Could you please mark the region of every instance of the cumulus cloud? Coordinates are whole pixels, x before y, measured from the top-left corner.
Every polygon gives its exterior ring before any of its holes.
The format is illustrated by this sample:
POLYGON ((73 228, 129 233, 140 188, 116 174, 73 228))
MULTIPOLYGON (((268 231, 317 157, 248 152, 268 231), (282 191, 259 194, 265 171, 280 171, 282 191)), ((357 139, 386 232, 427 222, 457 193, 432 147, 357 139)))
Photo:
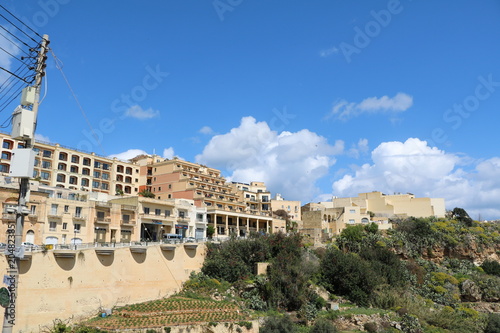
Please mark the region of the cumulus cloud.
POLYGON ((345 100, 341 100, 335 103, 330 113, 325 117, 327 118, 336 117, 341 120, 345 120, 367 113, 373 114, 378 113, 394 114, 405 111, 413 105, 413 97, 404 93, 398 93, 393 97, 383 96, 379 98, 375 97, 367 98, 360 102, 359 103, 349 102, 345 100))
POLYGON ((294 133, 285 131, 280 133, 271 130, 267 122, 258 122, 252 117, 243 117, 239 127, 231 129, 228 133, 214 136, 204 149, 202 154, 196 156, 196 162, 205 164, 230 172, 230 180, 243 182, 264 181, 272 193, 281 193, 286 197, 305 201, 309 201, 319 193, 315 184, 317 180, 326 175, 329 169, 336 161, 334 156, 343 152, 344 145, 343 141, 337 141, 334 145, 330 145, 325 138, 307 130, 302 130, 294 133))
POLYGON ((51 141, 49 137, 38 133, 35 133, 35 141, 39 141, 48 142, 50 143, 51 141))
POLYGON ((144 120, 154 118, 159 116, 161 111, 157 110, 153 110, 152 108, 144 109, 140 106, 138 105, 134 105, 130 107, 129 107, 125 113, 125 117, 136 118, 134 119, 144 120))
POLYGON ((163 152, 163 158, 171 159, 175 156, 174 153, 174 148, 172 147, 168 147, 170 148, 165 148, 163 152))
POLYGON ((372 163, 355 167, 352 171, 333 183, 333 195, 340 196, 355 196, 361 192, 379 191, 390 194, 396 192, 410 192, 423 197, 442 197, 446 199, 447 208, 461 207, 465 209, 475 218, 481 213, 483 217, 500 217, 500 210, 495 200, 500 194, 500 158, 493 158, 485 161, 477 162, 466 170, 463 156, 446 152, 435 147, 430 147, 426 142, 413 137, 403 142, 384 142, 371 152, 372 163))
POLYGON ((214 133, 210 126, 205 126, 203 127, 198 131, 203 134, 210 135, 214 133))
POLYGON ((121 153, 115 154, 108 156, 110 158, 117 158, 120 160, 126 161, 135 157, 139 155, 147 155, 147 154, 144 150, 136 149, 130 149, 126 151, 121 153))
POLYGON ((368 140, 365 138, 361 138, 356 145, 354 145, 347 151, 347 155, 353 158, 358 158, 361 156, 359 155, 367 154, 369 149, 368 144, 368 140))

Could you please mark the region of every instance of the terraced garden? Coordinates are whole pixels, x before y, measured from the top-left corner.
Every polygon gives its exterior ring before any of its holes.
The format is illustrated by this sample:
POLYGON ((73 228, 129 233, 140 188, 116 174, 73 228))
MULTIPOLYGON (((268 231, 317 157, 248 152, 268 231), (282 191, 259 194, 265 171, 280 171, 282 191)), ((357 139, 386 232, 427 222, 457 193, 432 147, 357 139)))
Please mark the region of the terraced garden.
POLYGON ((242 311, 237 305, 231 302, 221 301, 192 299, 180 297, 174 297, 148 302, 130 305, 115 309, 111 315, 103 318, 94 318, 82 324, 85 326, 108 330, 134 329, 141 328, 158 328, 177 325, 188 325, 215 322, 235 322, 247 320, 250 317, 242 311))

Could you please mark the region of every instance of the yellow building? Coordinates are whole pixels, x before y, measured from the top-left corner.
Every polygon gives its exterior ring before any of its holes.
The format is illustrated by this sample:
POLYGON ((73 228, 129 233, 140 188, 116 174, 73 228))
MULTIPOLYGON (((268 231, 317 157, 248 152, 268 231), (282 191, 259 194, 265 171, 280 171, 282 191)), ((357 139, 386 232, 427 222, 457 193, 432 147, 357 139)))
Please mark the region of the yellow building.
MULTIPOLYGON (((39 180, 41 184, 69 189, 113 194, 136 195, 139 191, 139 165, 133 163, 121 161, 115 158, 111 159, 92 153, 88 153, 64 147, 58 144, 45 143, 40 141, 36 141, 33 149, 36 153, 33 178, 39 180)), ((22 147, 22 142, 11 138, 8 134, 0 133, 1 150, 0 175, 9 176, 10 166, 13 150, 22 147)))
POLYGON ((359 206, 363 213, 372 212, 375 217, 383 218, 398 217, 407 217, 411 216, 416 217, 445 217, 445 200, 442 198, 416 198, 412 193, 402 194, 386 195, 381 192, 373 191, 375 192, 361 193, 356 197, 338 198, 334 197, 331 202, 322 202, 325 206, 331 205, 332 208, 351 206, 359 206))

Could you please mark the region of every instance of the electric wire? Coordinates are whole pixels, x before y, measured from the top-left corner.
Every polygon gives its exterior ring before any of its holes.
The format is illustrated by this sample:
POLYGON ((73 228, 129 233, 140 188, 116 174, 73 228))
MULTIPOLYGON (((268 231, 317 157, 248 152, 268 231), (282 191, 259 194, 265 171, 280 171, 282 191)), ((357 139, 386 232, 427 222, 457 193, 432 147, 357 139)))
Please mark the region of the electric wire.
POLYGON ((63 70, 62 71, 63 63, 58 57, 57 59, 57 57, 52 49, 50 49, 50 51, 54 59, 56 67, 60 72, 78 106, 87 124, 91 130, 91 134, 95 136, 95 141, 100 148, 104 155, 106 155, 100 141, 98 137, 96 137, 95 132, 83 108, 69 82, 63 70))
POLYGON ((0 28, 4 30, 6 32, 12 36, 24 45, 28 47, 29 48, 31 48, 30 45, 29 45, 16 36, 4 27, 0 25, 0 28))
POLYGON ((1 14, 0 13, 0 17, 4 18, 4 19, 17 29, 25 35, 34 42, 37 43, 37 41, 21 29, 18 27, 4 16, 1 14))
POLYGON ((12 54, 6 50, 4 48, 0 46, 0 49, 11 56, 12 57, 19 61, 19 62, 23 63, 25 62, 16 56, 12 54))
POLYGON ((39 37, 42 38, 44 38, 29 26, 18 18, 3 6, 1 4, 0 7, 3 9, 18 21, 25 26, 39 37))
POLYGON ((20 47, 19 46, 18 44, 14 42, 6 36, 0 32, 0 36, 4 37, 5 39, 11 43, 20 50, 24 53, 29 56, 29 54, 24 50, 20 47))
POLYGON ((22 78, 18 76, 12 72, 0 66, 0 69, 3 70, 8 73, 22 81, 26 83, 30 83, 29 82, 22 78))

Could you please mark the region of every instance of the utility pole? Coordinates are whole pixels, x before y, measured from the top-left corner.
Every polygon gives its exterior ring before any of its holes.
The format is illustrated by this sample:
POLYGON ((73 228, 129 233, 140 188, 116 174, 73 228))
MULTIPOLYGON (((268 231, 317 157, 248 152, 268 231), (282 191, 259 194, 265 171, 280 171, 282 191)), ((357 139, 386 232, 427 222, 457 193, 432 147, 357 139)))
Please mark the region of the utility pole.
POLYGON ((11 165, 10 176, 19 178, 20 182, 20 186, 18 204, 16 211, 16 220, 15 224, 9 222, 8 230, 7 249, 6 254, 8 262, 8 267, 6 280, 8 283, 9 299, 9 303, 5 310, 2 333, 11 333, 15 324, 16 316, 16 303, 18 294, 19 273, 20 261, 24 256, 24 249, 21 245, 23 236, 24 218, 29 212, 27 205, 29 199, 30 189, 29 180, 33 175, 34 159, 35 153, 32 148, 34 143, 34 135, 39 104, 40 94, 40 89, 45 71, 49 40, 48 35, 43 35, 36 61, 34 85, 24 88, 21 99, 21 105, 17 107, 13 114, 12 127, 12 138, 25 142, 23 147, 18 149, 13 149, 13 157, 11 165))

